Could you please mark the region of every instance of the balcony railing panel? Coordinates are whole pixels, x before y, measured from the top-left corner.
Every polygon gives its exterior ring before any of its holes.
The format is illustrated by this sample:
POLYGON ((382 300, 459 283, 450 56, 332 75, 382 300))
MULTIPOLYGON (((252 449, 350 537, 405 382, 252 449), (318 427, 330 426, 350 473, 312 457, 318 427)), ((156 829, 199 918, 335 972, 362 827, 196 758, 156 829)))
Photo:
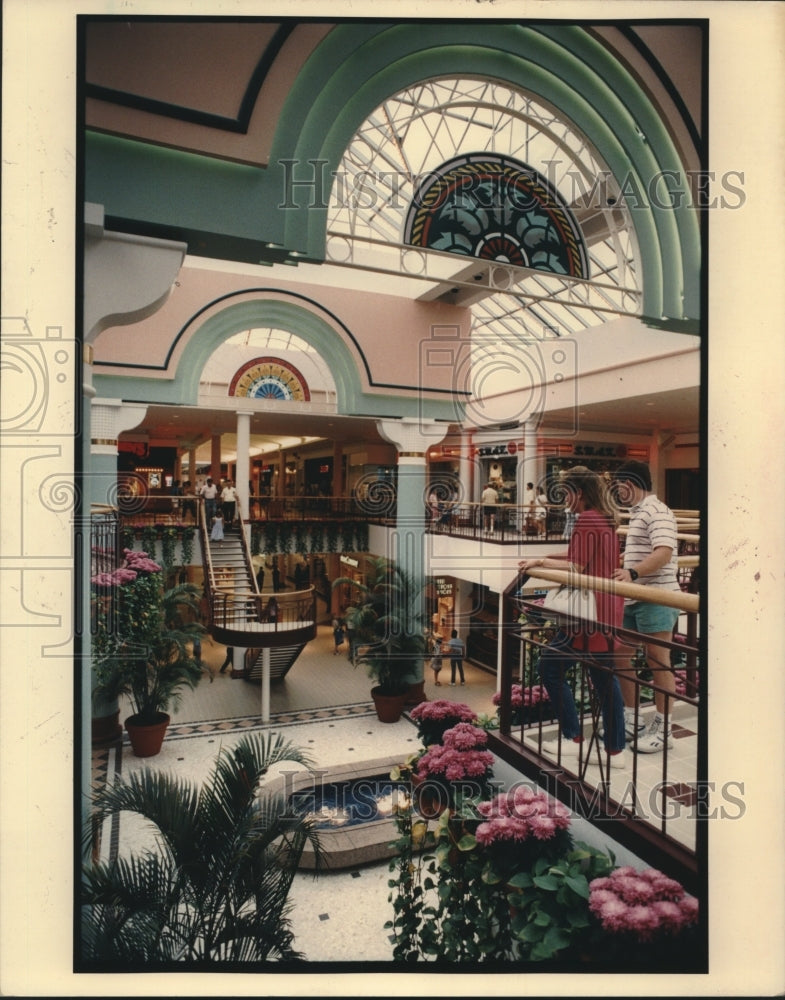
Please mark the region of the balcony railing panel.
POLYGON ((696 642, 698 595, 676 592, 663 598, 663 591, 572 574, 537 569, 536 580, 521 577, 506 592, 503 610, 503 649, 499 699, 499 733, 491 736, 491 749, 646 860, 696 888, 701 876, 703 829, 700 819, 707 779, 702 751, 704 719, 700 697, 700 653, 696 642), (545 742, 560 741, 560 706, 542 697, 539 656, 561 623, 551 612, 544 612, 533 591, 568 577, 575 582, 642 599, 641 590, 650 590, 645 596, 651 603, 671 603, 681 609, 687 632, 674 634, 672 641, 656 643, 677 679, 675 694, 668 690, 642 657, 643 644, 654 644, 651 637, 620 629, 615 634, 638 668, 629 676, 636 690, 639 718, 647 716, 657 691, 664 697, 666 721, 671 725, 673 747, 651 755, 627 749, 622 769, 612 768, 601 737, 601 712, 590 671, 612 674, 620 668, 621 655, 601 657, 571 651, 566 679, 575 700, 583 740, 576 758, 563 759, 543 752, 545 742), (520 702, 517 688, 513 706, 513 685, 520 685, 520 702))

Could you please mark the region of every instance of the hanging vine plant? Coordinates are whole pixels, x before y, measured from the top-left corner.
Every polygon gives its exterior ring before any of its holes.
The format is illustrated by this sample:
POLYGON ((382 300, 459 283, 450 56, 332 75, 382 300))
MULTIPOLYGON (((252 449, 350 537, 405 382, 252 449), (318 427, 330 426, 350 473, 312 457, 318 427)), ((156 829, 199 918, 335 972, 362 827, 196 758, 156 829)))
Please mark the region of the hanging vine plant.
POLYGON ((325 534, 325 550, 329 553, 335 553, 338 549, 338 545, 341 535, 341 525, 331 522, 326 525, 325 534))
POLYGON ((354 522, 346 521, 341 524, 341 540, 342 550, 345 552, 349 552, 354 551, 355 527, 354 522))
POLYGON ((144 550, 154 556, 157 550, 156 548, 159 536, 157 527, 151 524, 145 526, 142 530, 142 546, 144 550))
POLYGON ((367 522, 356 522, 355 527, 355 552, 367 552, 369 548, 369 531, 367 522))
POLYGON ((195 529, 192 527, 183 527, 181 530, 181 542, 182 564, 184 566, 190 565, 193 555, 195 529))
POLYGON ((267 522, 264 526, 264 554, 274 554, 278 551, 277 544, 277 524, 272 522, 267 522))
POLYGON ((123 525, 120 530, 121 549, 133 549, 135 538, 135 531, 133 527, 128 525, 123 525))
POLYGON ((164 568, 167 570, 171 569, 174 564, 176 546, 178 538, 178 530, 173 527, 166 527, 162 529, 160 537, 161 541, 162 563, 164 568))
POLYGON ((293 543, 295 552, 302 555, 308 554, 309 548, 309 530, 303 523, 299 523, 295 526, 293 543))
POLYGON ((311 526, 310 539, 310 554, 320 554, 325 551, 324 540, 324 529, 322 523, 315 523, 311 526))
POLYGON ((263 534, 262 530, 258 524, 254 524, 251 531, 251 555, 260 555, 262 551, 263 534))
POLYGON ((279 522, 278 527, 278 550, 281 554, 292 552, 293 534, 294 534, 292 525, 286 522, 279 522))

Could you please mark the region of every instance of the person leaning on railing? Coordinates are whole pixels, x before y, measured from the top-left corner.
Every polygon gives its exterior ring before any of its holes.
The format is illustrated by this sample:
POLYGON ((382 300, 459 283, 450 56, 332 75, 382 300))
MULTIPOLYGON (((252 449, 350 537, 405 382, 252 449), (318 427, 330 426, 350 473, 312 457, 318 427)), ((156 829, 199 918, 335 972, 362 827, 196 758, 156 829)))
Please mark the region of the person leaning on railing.
MULTIPOLYGON (((617 568, 613 575, 614 579, 669 591, 679 591, 677 549, 677 523, 673 512, 653 494, 650 469, 645 463, 629 460, 616 470, 613 476, 618 503, 631 508, 622 568, 617 568)), ((668 715, 676 689, 676 678, 671 668, 669 651, 667 647, 656 644, 656 640, 670 643, 679 614, 676 608, 626 598, 624 605, 623 628, 650 636, 653 641, 645 644, 644 651, 655 685, 655 714, 648 728, 642 723, 635 723, 638 688, 633 679, 630 661, 632 650, 625 649, 625 670, 620 670, 620 678, 625 705, 626 731, 636 750, 645 753, 661 752, 665 746, 671 748, 673 744, 668 715)))
MULTIPOLYGON (((551 702, 559 711, 561 740, 541 745, 543 752, 568 760, 579 756, 583 735, 573 694, 564 674, 577 659, 587 656, 598 663, 605 658, 608 668, 616 661, 618 642, 617 633, 622 617, 622 598, 603 591, 595 591, 597 622, 571 621, 560 627, 555 636, 540 653, 539 672, 551 702)), ((575 466, 564 473, 561 484, 567 495, 567 505, 578 516, 566 553, 522 560, 518 566, 525 572, 536 567, 559 570, 572 570, 589 575, 608 579, 619 564, 619 543, 616 531, 615 513, 601 479, 587 467, 575 466)), ((588 662, 593 687, 600 701, 604 730, 603 740, 612 767, 625 767, 625 741, 623 704, 620 686, 615 673, 588 662)))

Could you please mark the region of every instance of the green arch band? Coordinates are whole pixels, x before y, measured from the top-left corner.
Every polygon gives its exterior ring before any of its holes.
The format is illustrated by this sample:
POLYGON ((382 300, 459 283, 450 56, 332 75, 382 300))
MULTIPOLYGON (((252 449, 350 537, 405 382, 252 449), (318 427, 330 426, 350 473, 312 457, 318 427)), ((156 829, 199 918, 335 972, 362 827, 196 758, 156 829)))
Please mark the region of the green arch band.
POLYGON ((392 412, 404 417, 421 417, 425 420, 458 421, 462 416, 450 394, 443 399, 424 398, 418 395, 400 396, 393 391, 371 394, 363 391, 356 361, 336 327, 337 323, 295 302, 261 295, 227 305, 201 321, 195 316, 183 328, 195 327, 196 331, 183 350, 173 377, 161 379, 95 373, 93 380, 99 396, 134 401, 175 405, 197 405, 200 376, 212 355, 230 336, 249 328, 269 326, 296 334, 329 361, 330 370, 336 385, 337 411, 339 415, 387 416, 392 412))
MULTIPOLYGON (((530 91, 561 110, 588 139, 620 182, 629 177, 632 188, 646 194, 653 178, 670 169, 680 182, 673 185, 675 208, 656 208, 647 197, 634 207, 633 218, 643 267, 644 315, 680 320, 699 317, 699 230, 678 151, 653 106, 626 70, 586 31, 577 27, 452 24, 397 25, 383 29, 375 24, 361 43, 361 27, 339 25, 314 53, 292 91, 282 117, 289 124, 275 144, 271 163, 287 158, 302 164, 312 160, 325 160, 324 176, 337 169, 343 152, 357 128, 387 97, 421 80, 440 76, 469 75, 497 80, 530 91), (286 137, 297 140, 286 149, 286 137)), ((303 247, 313 259, 324 258, 326 209, 310 205, 307 211, 292 210, 285 218, 285 245, 303 247)))

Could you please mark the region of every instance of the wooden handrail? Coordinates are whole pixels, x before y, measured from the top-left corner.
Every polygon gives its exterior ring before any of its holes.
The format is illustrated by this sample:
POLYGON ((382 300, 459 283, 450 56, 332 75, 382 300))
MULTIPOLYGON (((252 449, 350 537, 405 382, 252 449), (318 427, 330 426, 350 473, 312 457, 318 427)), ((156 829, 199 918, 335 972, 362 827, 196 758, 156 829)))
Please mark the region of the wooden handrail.
POLYGON ((672 607, 688 613, 697 613, 699 609, 699 595, 661 589, 639 584, 625 583, 607 578, 586 575, 570 571, 555 570, 533 567, 525 573, 530 577, 557 583, 625 597, 635 600, 672 607))

